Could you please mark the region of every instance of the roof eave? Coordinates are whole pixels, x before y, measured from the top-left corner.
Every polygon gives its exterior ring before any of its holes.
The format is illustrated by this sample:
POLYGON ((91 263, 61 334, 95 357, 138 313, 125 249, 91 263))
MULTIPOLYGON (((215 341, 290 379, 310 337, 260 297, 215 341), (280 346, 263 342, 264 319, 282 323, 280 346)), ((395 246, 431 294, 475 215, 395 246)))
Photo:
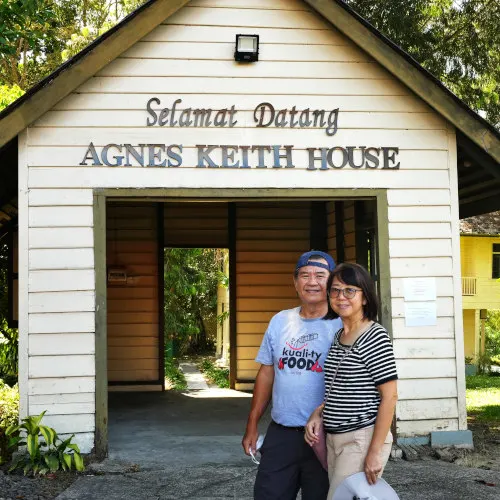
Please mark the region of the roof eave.
POLYGON ((400 48, 384 36, 348 6, 340 0, 304 0, 341 32, 359 46, 428 104, 491 156, 496 162, 500 163, 500 133, 485 120, 468 107, 429 72, 400 48))

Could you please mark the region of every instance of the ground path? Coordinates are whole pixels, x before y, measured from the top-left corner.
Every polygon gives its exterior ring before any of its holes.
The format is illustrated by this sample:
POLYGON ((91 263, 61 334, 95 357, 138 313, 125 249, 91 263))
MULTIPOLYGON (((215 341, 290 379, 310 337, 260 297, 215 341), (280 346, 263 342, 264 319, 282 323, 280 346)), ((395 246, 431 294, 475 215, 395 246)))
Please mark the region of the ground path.
MULTIPOLYGON (((209 465, 186 468, 180 468, 173 465, 161 470, 139 472, 120 475, 106 475, 80 478, 65 492, 58 496, 56 500, 94 500, 98 499, 115 500, 131 499, 136 500, 189 499, 198 500, 213 500, 224 499, 247 500, 253 499, 252 490, 256 470, 255 466, 209 465)), ((466 468, 438 461, 407 462, 400 459, 389 463, 384 477, 396 490, 401 500, 498 500, 500 496, 500 472, 466 468), (497 486, 486 486, 483 482, 495 484, 497 486)))
MULTIPOLYGON (((88 476, 81 477, 67 490, 59 496, 57 500, 153 500, 174 499, 213 500, 227 498, 242 500, 251 500, 256 467, 242 451, 241 440, 251 400, 249 394, 227 389, 199 389, 178 393, 171 391, 160 393, 111 393, 109 401, 109 424, 110 458, 88 471, 88 476)), ((500 500, 500 472, 463 467, 429 458, 409 463, 400 459, 389 463, 384 477, 396 490, 402 500, 500 500), (481 482, 496 484, 489 487, 481 482)), ((265 421, 260 430, 265 431, 265 421)))

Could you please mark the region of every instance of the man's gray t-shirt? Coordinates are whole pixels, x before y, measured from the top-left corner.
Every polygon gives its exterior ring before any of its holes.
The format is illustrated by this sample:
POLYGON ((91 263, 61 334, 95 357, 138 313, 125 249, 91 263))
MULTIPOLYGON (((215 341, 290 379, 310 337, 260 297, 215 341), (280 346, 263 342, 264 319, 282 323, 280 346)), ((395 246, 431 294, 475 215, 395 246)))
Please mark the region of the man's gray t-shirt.
POLYGON ((323 366, 327 356, 335 334, 343 325, 340 319, 331 320, 315 319, 305 319, 300 316, 300 307, 282 311, 272 318, 269 324, 256 359, 260 363, 266 365, 273 365, 275 374, 272 398, 272 419, 282 425, 292 427, 304 426, 314 409, 322 403, 325 391, 323 366))

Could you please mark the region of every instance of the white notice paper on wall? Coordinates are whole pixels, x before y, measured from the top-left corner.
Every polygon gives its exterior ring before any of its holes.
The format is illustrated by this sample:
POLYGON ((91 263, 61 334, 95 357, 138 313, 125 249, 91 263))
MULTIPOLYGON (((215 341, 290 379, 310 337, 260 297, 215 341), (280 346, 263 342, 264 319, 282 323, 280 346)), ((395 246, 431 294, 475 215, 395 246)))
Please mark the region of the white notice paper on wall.
POLYGON ((436 301, 429 301, 427 302, 405 302, 405 323, 407 327, 428 326, 435 326, 437 323, 437 312, 436 301))
POLYGON ((436 301, 436 279, 431 277, 432 278, 404 278, 404 298, 405 302, 420 301, 436 301))

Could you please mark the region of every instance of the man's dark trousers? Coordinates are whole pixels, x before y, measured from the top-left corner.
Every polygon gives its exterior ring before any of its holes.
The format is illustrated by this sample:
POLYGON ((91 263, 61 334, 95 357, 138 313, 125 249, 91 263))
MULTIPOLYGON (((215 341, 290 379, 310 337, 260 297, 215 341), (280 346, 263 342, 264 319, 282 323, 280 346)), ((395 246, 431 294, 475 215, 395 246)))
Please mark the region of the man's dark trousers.
POLYGON ((254 489, 254 500, 295 500, 300 489, 302 490, 302 500, 325 500, 329 489, 328 475, 319 462, 311 448, 305 441, 303 431, 284 427, 272 422, 268 429, 264 443, 261 449, 261 458, 254 489))

